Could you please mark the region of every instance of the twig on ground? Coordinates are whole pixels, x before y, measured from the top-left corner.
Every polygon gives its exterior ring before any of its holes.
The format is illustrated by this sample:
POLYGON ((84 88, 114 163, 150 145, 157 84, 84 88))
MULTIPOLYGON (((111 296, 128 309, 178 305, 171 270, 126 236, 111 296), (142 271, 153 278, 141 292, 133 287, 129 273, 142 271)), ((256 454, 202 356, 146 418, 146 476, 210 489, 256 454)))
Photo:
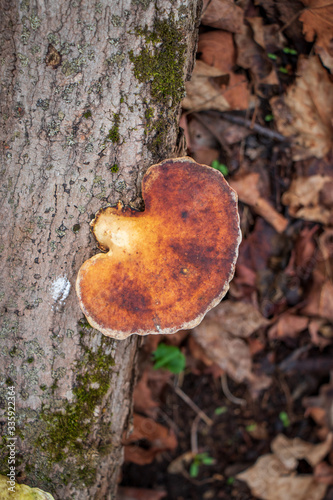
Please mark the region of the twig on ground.
POLYGON ((177 395, 182 398, 185 403, 192 408, 193 412, 194 410, 206 424, 210 426, 213 424, 213 421, 186 395, 179 387, 175 387, 170 384, 173 388, 177 395))
POLYGON ((274 131, 255 123, 253 125, 252 121, 241 116, 230 114, 232 113, 222 112, 223 118, 230 122, 246 127, 255 132, 259 134, 270 138, 277 141, 284 142, 288 141, 288 139, 278 132, 274 131))
POLYGON ((227 376, 224 372, 221 377, 221 384, 224 394, 228 400, 235 404, 243 406, 246 405, 246 400, 235 396, 230 392, 227 381, 227 376))
POLYGON ((197 455, 198 453, 198 438, 197 440, 198 425, 201 418, 199 414, 195 417, 195 418, 192 424, 191 429, 191 450, 194 455, 197 455))

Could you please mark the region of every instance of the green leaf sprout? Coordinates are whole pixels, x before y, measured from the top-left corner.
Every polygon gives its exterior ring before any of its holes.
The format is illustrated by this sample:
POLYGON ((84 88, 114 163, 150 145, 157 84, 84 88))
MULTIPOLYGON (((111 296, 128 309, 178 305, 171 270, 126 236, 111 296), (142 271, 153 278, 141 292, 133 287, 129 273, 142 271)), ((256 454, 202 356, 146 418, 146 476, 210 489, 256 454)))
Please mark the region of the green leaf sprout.
POLYGON ((190 471, 189 472, 191 477, 194 478, 198 476, 200 466, 205 465, 210 466, 208 465, 213 465, 215 462, 214 458, 210 457, 208 453, 206 452, 202 452, 204 453, 199 453, 195 455, 192 463, 190 467, 190 471))
POLYGON ((215 169, 220 171, 224 176, 227 176, 229 172, 227 167, 226 165, 221 163, 217 160, 215 160, 211 163, 211 167, 215 169))
POLYGON ((154 369, 164 368, 168 370, 173 373, 177 374, 183 371, 185 367, 186 363, 186 359, 184 355, 177 346, 168 345, 161 342, 153 353, 154 359, 154 369))

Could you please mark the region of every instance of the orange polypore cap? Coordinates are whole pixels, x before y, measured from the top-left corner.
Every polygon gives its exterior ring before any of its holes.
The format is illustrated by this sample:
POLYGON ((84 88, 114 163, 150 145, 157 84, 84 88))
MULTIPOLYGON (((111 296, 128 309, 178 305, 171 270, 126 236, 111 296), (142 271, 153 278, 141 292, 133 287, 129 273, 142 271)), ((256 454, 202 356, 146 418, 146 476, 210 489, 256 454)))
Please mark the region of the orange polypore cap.
POLYGON ((233 276, 241 238, 236 194, 219 171, 196 163, 189 157, 165 160, 149 168, 143 179, 142 192, 146 211, 140 212, 119 203, 116 207, 108 207, 100 210, 90 225, 101 249, 108 252, 95 255, 83 264, 79 272, 76 288, 81 307, 90 324, 105 335, 121 340, 133 334, 170 334, 182 329, 188 329, 198 325, 208 310, 218 304, 229 288, 229 282, 233 276))

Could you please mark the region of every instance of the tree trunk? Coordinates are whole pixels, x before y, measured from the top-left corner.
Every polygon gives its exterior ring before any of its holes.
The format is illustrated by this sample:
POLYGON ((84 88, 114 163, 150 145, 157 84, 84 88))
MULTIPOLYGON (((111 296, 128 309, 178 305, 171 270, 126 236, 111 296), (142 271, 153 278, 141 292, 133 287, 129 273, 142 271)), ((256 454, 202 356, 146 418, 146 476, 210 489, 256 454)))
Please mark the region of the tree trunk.
POLYGON ((57 2, 45 0, 1 0, 1 94, 2 113, 1 248, 2 263, 1 286, 1 359, 0 370, 2 443, 0 447, 2 475, 8 473, 6 412, 8 387, 14 387, 16 395, 16 474, 19 481, 52 493, 56 499, 114 499, 119 469, 122 462, 121 438, 129 419, 135 370, 136 335, 125 341, 117 341, 105 337, 89 326, 80 310, 75 292, 75 280, 80 265, 98 251, 89 229, 89 221, 100 207, 120 201, 141 209, 141 178, 150 164, 175 155, 180 102, 184 88, 184 79, 192 70, 200 0, 133 0, 115 1, 61 0, 57 2))

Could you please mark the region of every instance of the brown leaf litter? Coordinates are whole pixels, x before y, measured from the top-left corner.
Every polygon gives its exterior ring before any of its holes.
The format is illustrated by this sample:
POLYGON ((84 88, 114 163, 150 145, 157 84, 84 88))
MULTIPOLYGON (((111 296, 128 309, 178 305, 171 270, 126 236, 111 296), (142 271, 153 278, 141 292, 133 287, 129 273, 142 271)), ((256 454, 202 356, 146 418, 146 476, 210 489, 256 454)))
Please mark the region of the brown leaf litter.
POLYGON ((322 500, 326 494, 327 485, 322 482, 319 482, 317 477, 312 474, 297 474, 296 470, 298 465, 298 460, 304 459, 313 467, 319 464, 332 447, 333 435, 329 434, 324 442, 316 445, 304 441, 298 438, 290 439, 280 433, 271 443, 272 454, 267 454, 260 457, 253 466, 235 477, 246 482, 250 488, 253 495, 255 495, 264 500, 280 500, 286 498, 291 498, 295 500, 322 500))
POLYGON ((318 56, 300 56, 298 61, 297 76, 295 83, 289 87, 284 95, 272 98, 270 102, 279 132, 285 136, 290 138, 292 142, 292 151, 294 160, 306 159, 312 156, 322 158, 332 149, 333 139, 333 84, 326 69, 322 65, 318 56))

